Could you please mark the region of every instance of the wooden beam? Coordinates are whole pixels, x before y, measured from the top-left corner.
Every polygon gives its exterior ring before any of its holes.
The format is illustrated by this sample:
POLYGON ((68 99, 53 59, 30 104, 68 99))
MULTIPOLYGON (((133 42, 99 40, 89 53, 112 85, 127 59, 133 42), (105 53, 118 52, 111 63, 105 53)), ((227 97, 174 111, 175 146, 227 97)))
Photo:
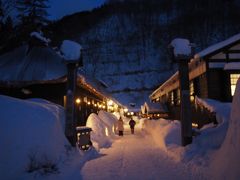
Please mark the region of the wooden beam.
POLYGON ((238 50, 232 50, 230 49, 223 52, 224 53, 227 54, 225 53, 234 54, 239 54, 240 53, 240 49, 238 50))
POLYGON ((227 63, 231 62, 240 62, 240 59, 233 59, 229 57, 228 62, 225 60, 227 59, 208 59, 208 62, 223 62, 227 63))

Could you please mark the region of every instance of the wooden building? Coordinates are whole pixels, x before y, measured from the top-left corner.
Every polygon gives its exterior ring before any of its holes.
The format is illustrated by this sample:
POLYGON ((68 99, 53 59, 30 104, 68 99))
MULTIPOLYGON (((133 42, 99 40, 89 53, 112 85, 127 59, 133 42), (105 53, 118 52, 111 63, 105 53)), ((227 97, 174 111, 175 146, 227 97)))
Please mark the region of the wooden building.
MULTIPOLYGON (((240 34, 238 34, 226 40, 211 46, 196 54, 193 59, 190 60, 189 67, 190 93, 190 98, 191 102, 194 102, 195 95, 201 98, 206 98, 218 100, 224 102, 231 102, 233 94, 235 90, 237 80, 240 76, 240 34)), ((150 95, 150 99, 153 101, 159 101, 167 103, 171 111, 171 116, 175 119, 179 119, 180 108, 180 103, 179 76, 177 72, 173 75, 150 95)), ((200 127, 209 121, 204 120, 206 121, 198 123, 200 127)), ((196 113, 194 109, 193 108, 193 113, 196 113)))
POLYGON ((164 118, 168 118, 168 112, 167 108, 165 104, 158 102, 154 102, 156 103, 152 102, 148 101, 149 102, 145 102, 141 107, 141 117, 144 118, 155 119, 164 118))
MULTIPOLYGON (((66 93, 67 80, 66 76, 67 70, 62 58, 53 50, 48 47, 33 47, 29 50, 29 46, 23 46, 13 51, 0 56, 0 94, 24 99, 35 98, 42 98, 57 104, 64 106, 66 102, 66 93)), ((121 106, 106 90, 105 84, 97 80, 87 76, 80 72, 78 72, 77 79, 76 95, 75 99, 76 99, 75 105, 77 106, 76 110, 77 118, 77 125, 85 125, 88 116, 92 113, 96 113, 100 110, 118 111, 121 106), (108 105, 108 102, 112 102, 112 105, 108 105), (117 108, 115 104, 118 104, 117 108)))

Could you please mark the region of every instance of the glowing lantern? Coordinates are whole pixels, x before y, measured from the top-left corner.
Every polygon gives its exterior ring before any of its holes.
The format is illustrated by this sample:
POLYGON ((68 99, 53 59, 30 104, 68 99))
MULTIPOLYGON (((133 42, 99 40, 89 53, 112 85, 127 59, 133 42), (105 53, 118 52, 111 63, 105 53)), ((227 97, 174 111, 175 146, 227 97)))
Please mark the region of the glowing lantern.
POLYGON ((75 102, 78 104, 82 103, 81 102, 80 98, 77 98, 75 102))
POLYGON ((108 101, 108 106, 112 106, 113 105, 113 101, 111 100, 108 101))
POLYGON ((198 126, 198 124, 196 123, 192 123, 192 127, 197 128, 198 126))

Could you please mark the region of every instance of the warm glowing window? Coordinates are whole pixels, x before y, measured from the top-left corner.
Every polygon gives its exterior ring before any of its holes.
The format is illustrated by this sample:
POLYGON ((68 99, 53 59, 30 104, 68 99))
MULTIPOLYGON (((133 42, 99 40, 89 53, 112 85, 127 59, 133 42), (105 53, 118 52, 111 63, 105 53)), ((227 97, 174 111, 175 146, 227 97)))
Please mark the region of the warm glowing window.
POLYGON ((193 82, 190 82, 189 91, 190 89, 190 101, 193 102, 194 100, 194 86, 193 82))
POLYGON ((171 106, 172 105, 174 105, 174 95, 173 90, 170 95, 171 106))
POLYGON ((240 77, 240 74, 230 74, 231 88, 231 94, 233 97, 235 90, 238 78, 240 77))
POLYGON ((176 104, 179 105, 180 105, 181 101, 179 100, 181 100, 180 93, 180 89, 177 89, 177 99, 175 100, 177 100, 176 104))

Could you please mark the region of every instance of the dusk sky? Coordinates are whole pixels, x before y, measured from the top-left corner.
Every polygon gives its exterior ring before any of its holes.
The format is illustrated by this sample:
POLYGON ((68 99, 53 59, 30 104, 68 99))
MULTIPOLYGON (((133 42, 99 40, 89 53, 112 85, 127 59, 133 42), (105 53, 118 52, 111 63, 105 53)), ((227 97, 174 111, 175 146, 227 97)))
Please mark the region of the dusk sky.
POLYGON ((96 7, 98 7, 102 5, 105 1, 106 0, 50 0, 49 3, 50 1, 49 5, 51 6, 49 9, 50 19, 58 19, 66 15, 68 15, 85 10, 90 10, 96 7))

